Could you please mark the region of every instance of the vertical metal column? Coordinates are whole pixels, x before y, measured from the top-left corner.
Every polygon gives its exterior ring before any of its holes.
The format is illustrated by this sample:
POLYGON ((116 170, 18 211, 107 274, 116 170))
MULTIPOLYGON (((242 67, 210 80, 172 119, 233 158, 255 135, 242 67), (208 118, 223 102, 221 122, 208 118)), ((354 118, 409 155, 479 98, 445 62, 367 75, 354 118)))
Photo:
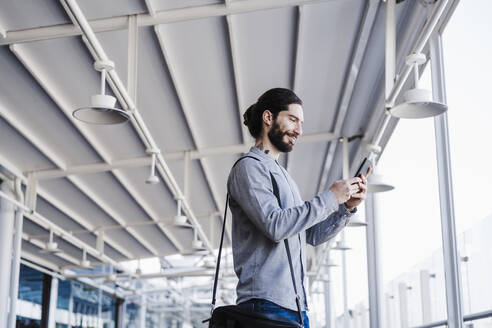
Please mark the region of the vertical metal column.
POLYGON ((367 254, 368 276, 369 298, 370 324, 370 328, 379 328, 383 327, 382 313, 383 299, 381 271, 381 263, 379 245, 380 244, 379 237, 380 236, 379 227, 377 205, 377 194, 369 193, 368 192, 365 205, 367 225, 366 232, 367 254))
POLYGON ((140 316, 140 323, 139 328, 145 328, 146 316, 146 306, 147 308, 146 296, 144 295, 141 296, 140 316))
POLYGON ((431 323, 432 319, 432 315, 430 289, 430 275, 428 270, 420 270, 420 288, 421 300, 422 320, 422 324, 431 323))
MULTIPOLYGON (((463 317, 461 301, 460 276, 457 248, 452 178, 450 152, 447 112, 446 112, 434 118, 439 189, 440 203, 441 223, 443 247, 444 267, 448 321, 448 327, 453 328, 459 328, 463 327, 463 317)), ((434 33, 429 41, 431 66, 433 97, 435 101, 446 103, 446 95, 444 71, 442 43, 442 39, 440 33, 434 33)))
POLYGON ((40 327, 43 328, 49 328, 48 325, 50 314, 50 310, 49 312, 50 306, 51 292, 52 282, 52 278, 51 276, 47 274, 43 274, 42 283, 42 293, 41 316, 41 322, 40 327))
POLYGON ((331 299, 331 288, 330 283, 331 285, 331 279, 330 268, 328 267, 326 268, 328 281, 325 281, 324 284, 325 307, 325 327, 328 328, 332 328, 332 321, 331 308, 332 304, 331 299))
MULTIPOLYGON (((11 288, 10 293, 10 308, 7 328, 15 328, 16 322, 17 304, 18 286, 19 282, 20 264, 21 250, 22 238, 23 216, 23 209, 17 207, 15 215, 15 232, 13 246, 13 252, 11 266, 11 277, 10 284, 11 288)), ((15 184, 15 188, 17 199, 20 203, 24 203, 24 196, 21 187, 21 180, 16 178, 15 184)))
POLYGON ((408 306, 407 291, 407 287, 405 283, 399 283, 398 287, 399 293, 400 316, 400 327, 403 328, 408 328, 408 306))
MULTIPOLYGON (((2 198, 0 201, 0 278, 0 327, 7 327, 7 322, 8 306, 10 286, 10 272, 12 248, 12 239, 14 227, 15 208, 13 204, 2 198)), ((11 186, 5 181, 0 184, 0 190, 6 194, 14 198, 13 192, 11 186)))
POLYGON ((51 284, 49 301, 48 316, 47 324, 48 328, 55 328, 56 322, 56 318, 55 316, 57 304, 58 290, 58 285, 59 281, 58 278, 53 277, 51 280, 51 284))
MULTIPOLYGON (((348 303, 347 280, 346 255, 346 250, 341 249, 342 269, 342 286, 343 294, 344 316, 344 328, 349 328, 349 320, 348 303)), ((343 156, 342 169, 343 169, 342 174, 344 180, 349 179, 349 156, 348 141, 347 137, 343 137, 342 142, 342 152, 343 156)), ((345 229, 341 231, 341 235, 340 237, 341 243, 345 245, 345 229)))

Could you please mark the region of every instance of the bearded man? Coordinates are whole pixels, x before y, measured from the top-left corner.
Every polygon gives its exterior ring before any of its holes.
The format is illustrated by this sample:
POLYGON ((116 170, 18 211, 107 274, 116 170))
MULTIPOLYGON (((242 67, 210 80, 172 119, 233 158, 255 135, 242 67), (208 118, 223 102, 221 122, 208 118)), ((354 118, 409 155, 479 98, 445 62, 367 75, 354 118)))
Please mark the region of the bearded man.
MULTIPOLYGON (((232 215, 232 245, 234 268, 239 280, 237 287, 237 304, 243 309, 290 319, 300 322, 296 297, 300 305, 304 327, 310 327, 306 312, 308 308, 304 283, 306 272, 306 243, 317 246, 328 241, 346 226, 351 215, 356 212, 356 207, 364 200, 368 182, 364 176, 334 182, 329 188, 308 201, 302 201, 296 184, 286 171, 278 162, 280 152, 290 152, 302 134, 302 126, 304 119, 302 101, 290 89, 276 88, 266 91, 244 114, 244 123, 256 141, 254 146, 231 170, 227 184, 230 197, 230 208, 232 215), (287 238, 293 266, 293 279, 290 272, 286 249, 281 242, 287 238), (294 291, 292 279, 298 288, 298 296, 294 291)), ((310 166, 307 161, 306 170, 310 166)))

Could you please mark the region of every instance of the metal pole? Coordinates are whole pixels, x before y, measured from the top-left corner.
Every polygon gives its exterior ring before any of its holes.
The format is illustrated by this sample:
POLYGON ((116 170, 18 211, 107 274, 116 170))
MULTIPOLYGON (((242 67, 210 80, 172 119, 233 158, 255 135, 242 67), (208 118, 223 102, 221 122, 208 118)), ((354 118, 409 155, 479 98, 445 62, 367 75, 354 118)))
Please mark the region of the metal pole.
POLYGON ((430 285, 430 275, 428 270, 420 270, 420 280, 421 300, 422 320, 422 324, 427 324, 431 322, 432 318, 431 304, 430 285))
MULTIPOLYGON (((0 327, 7 327, 7 321, 8 307, 10 284, 10 269, 11 265, 12 243, 14 228, 15 207, 12 203, 2 198, 0 201, 0 275, 0 327)), ((0 186, 1 191, 13 197, 13 192, 11 186, 5 180, 0 186)))
POLYGON ((328 280, 324 282, 324 286, 325 306, 325 327, 328 328, 332 328, 332 323, 331 308, 332 304, 331 299, 331 285, 330 287, 331 279, 331 274, 330 269, 328 266, 326 270, 328 280))
POLYGON ((50 296, 49 301, 48 318, 47 327, 50 328, 55 328, 56 323, 55 316, 57 304, 58 290, 58 286, 59 280, 56 278, 52 277, 51 282, 50 296))
MULTIPOLYGON (((10 284, 11 288, 10 293, 10 308, 7 328, 15 328, 16 323, 17 301, 19 278, 22 237, 23 215, 23 209, 18 207, 15 214, 15 232, 13 246, 13 255, 11 265, 11 277, 10 284)), ((15 188, 17 199, 20 203, 24 203, 24 196, 21 187, 21 181, 18 177, 15 181, 15 188)))
POLYGON ((383 322, 382 311, 383 301, 381 269, 381 262, 379 246, 379 227, 377 206, 377 195, 372 193, 368 193, 365 206, 367 223, 366 233, 367 253, 368 275, 369 298, 370 328, 381 328, 383 322))
MULTIPOLYGON (((346 250, 341 250, 342 254, 341 253, 342 263, 342 283, 343 293, 344 315, 344 328, 349 328, 349 319, 350 321, 348 310, 347 279, 346 256, 346 250)), ((348 139, 345 137, 343 137, 342 142, 342 157, 343 161, 342 165, 343 171, 342 170, 343 179, 349 179, 349 164, 350 166, 349 160, 348 139)), ((340 239, 343 245, 345 243, 345 232, 346 231, 342 230, 340 239)))
MULTIPOLYGON (((463 316, 461 302, 460 275, 457 248, 452 177, 447 112, 446 112, 434 118, 439 189, 444 265, 448 322, 448 327, 453 328, 459 328, 463 327, 463 316)), ((429 41, 433 94, 434 100, 446 103, 446 95, 444 71, 442 43, 441 37, 438 33, 434 33, 429 41)))
POLYGON ((399 283, 398 287, 399 293, 400 316, 400 327, 403 328, 407 328, 409 327, 408 322, 408 308, 407 291, 407 287, 405 283, 399 283))
POLYGON ((145 328, 146 318, 146 296, 144 295, 141 296, 140 316, 140 324, 139 328, 145 328))

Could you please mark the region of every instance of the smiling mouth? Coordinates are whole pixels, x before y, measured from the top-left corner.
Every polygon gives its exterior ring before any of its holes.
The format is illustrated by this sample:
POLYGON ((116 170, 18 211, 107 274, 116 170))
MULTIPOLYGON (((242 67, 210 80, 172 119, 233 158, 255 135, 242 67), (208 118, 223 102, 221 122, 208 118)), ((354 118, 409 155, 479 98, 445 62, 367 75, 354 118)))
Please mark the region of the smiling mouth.
POLYGON ((292 145, 294 145, 297 139, 297 137, 295 137, 289 136, 289 143, 292 145))

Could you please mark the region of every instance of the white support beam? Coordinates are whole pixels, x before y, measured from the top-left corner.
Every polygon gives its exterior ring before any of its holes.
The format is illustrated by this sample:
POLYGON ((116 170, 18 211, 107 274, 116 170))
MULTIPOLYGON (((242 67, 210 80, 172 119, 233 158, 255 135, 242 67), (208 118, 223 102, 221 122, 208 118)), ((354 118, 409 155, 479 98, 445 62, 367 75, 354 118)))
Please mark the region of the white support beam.
POLYGON ((238 117, 240 128, 242 134, 242 138, 243 144, 248 144, 252 139, 249 134, 248 128, 243 124, 243 113, 246 109, 246 105, 243 100, 244 99, 242 89, 243 91, 242 80, 242 75, 239 69, 239 54, 237 40, 236 38, 237 32, 235 32, 234 18, 230 15, 227 15, 226 18, 229 40, 231 57, 234 80, 235 84, 235 88, 237 103, 238 113, 238 117))
POLYGON ((137 103, 137 88, 138 66, 138 15, 133 15, 129 17, 128 26, 128 65, 127 88, 131 97, 134 99, 135 103, 137 103))
MULTIPOLYGON (((60 269, 61 268, 57 266, 50 262, 45 259, 44 259, 37 254, 33 254, 24 250, 21 253, 21 263, 30 267, 37 269, 37 268, 32 266, 38 266, 44 267, 52 271, 51 273, 47 273, 51 275, 56 274, 58 274, 57 278, 61 278, 63 277, 60 273, 59 275, 60 269)), ((43 272, 46 273, 48 272, 43 272)))
MULTIPOLYGON (((32 173, 37 180, 41 180, 59 178, 74 175, 80 175, 97 173, 126 168, 133 168, 149 166, 151 162, 151 158, 147 156, 142 157, 132 158, 114 161, 110 164, 106 162, 77 165, 67 167, 63 170, 59 169, 50 169, 26 172, 26 174, 32 173)), ((185 160, 188 153, 190 160, 194 160, 209 157, 227 155, 240 154, 248 151, 250 145, 238 144, 236 145, 218 146, 214 147, 202 148, 199 150, 191 150, 172 152, 162 154, 166 161, 179 160, 185 160)), ((338 139, 339 137, 329 132, 309 134, 303 136, 297 143, 315 143, 321 141, 328 141, 338 139)))
MULTIPOLYGON (((108 78, 110 86, 115 94, 122 99, 121 104, 131 112, 130 121, 146 148, 159 149, 148 128, 138 110, 133 100, 129 95, 116 70, 114 69, 109 72, 108 78)), ((85 38, 87 46, 95 60, 108 60, 107 56, 89 23, 75 0, 59 0, 71 19, 81 30, 85 38)), ((180 188, 169 167, 161 154, 157 154, 157 168, 163 179, 176 199, 183 199, 182 204, 182 208, 195 228, 208 251, 213 254, 213 249, 209 241, 200 224, 197 220, 188 202, 184 197, 180 188)))
MULTIPOLYGON (((124 272, 128 273, 128 270, 120 266, 119 264, 109 257, 103 254, 101 254, 95 249, 89 245, 86 244, 77 238, 68 233, 63 229, 38 213, 39 212, 34 211, 7 194, 1 191, 0 192, 0 198, 4 199, 20 209, 24 211, 24 216, 28 218, 45 229, 51 229, 55 235, 56 235, 75 246, 81 249, 85 249, 88 253, 106 263, 113 265, 113 267, 118 268, 124 272)), ((44 243, 42 242, 42 246, 38 247, 44 247, 44 243)), ((23 234, 23 238, 28 236, 23 234)))
MULTIPOLYGON (((357 41, 354 47, 350 64, 347 69, 344 86, 342 91, 336 118, 334 132, 337 135, 341 133, 345 119, 350 103, 363 59, 376 17, 380 1, 376 0, 369 0, 367 2, 363 18, 359 29, 357 41)), ((320 180, 318 187, 318 192, 321 192, 326 186, 329 172, 333 162, 338 142, 330 142, 324 162, 320 180)))
MULTIPOLYGON (((68 101, 64 98, 62 93, 57 91, 54 84, 44 72, 26 52, 22 50, 22 45, 10 45, 12 51, 45 91, 57 105, 75 127, 87 141, 101 158, 107 163, 111 163, 111 159, 107 150, 90 132, 87 126, 73 118, 71 114, 71 108, 68 101)), ((125 221, 117 215, 110 205, 99 199, 89 186, 85 185, 81 180, 69 175, 68 179, 87 195, 110 216, 117 222, 124 225, 125 221)), ((153 221, 158 221, 158 215, 150 209, 150 205, 139 195, 135 191, 136 189, 122 173, 114 170, 113 173, 116 178, 134 199, 136 203, 140 205, 153 221)), ((131 233, 134 238, 156 256, 162 255, 160 251, 148 242, 146 238, 136 230, 130 228, 126 230, 131 233)), ((160 228, 166 236, 175 246, 180 252, 184 249, 175 236, 166 228, 159 225, 160 228)), ((64 169, 67 168, 60 159, 52 162, 64 169)), ((52 153, 52 151, 41 151, 46 155, 52 153)), ((19 129, 23 131, 27 129, 19 129)))
MULTIPOLYGON (((43 141, 43 137, 37 134, 26 126, 15 117, 15 113, 0 104, 0 113, 7 122, 12 126, 32 144, 47 158, 51 160, 54 164, 63 169, 67 166, 62 159, 56 155, 56 151, 48 143, 43 141)), ((124 224, 124 221, 113 211, 111 206, 105 203, 96 196, 89 186, 88 186, 79 178, 71 176, 68 178, 73 184, 90 198, 97 205, 118 223, 124 224)), ((154 255, 158 255, 158 251, 152 248, 143 236, 140 236, 138 232, 128 229, 134 238, 149 249, 154 255)))
MULTIPOLYGON (((297 6, 298 15, 297 16, 296 30, 295 53, 293 63, 293 70, 291 85, 293 92, 298 94, 300 69, 300 64, 302 60, 302 41, 303 23, 303 19, 304 15, 303 14, 304 6, 297 6)), ((286 171, 290 172, 290 166, 292 153, 286 153, 285 162, 285 167, 286 171)))
MULTIPOLYGON (((164 39, 164 33, 161 29, 161 26, 156 26, 155 31, 163 54, 164 60, 166 64, 184 115, 188 127, 191 135, 192 140, 195 145, 197 150, 203 149, 201 139, 197 134, 196 122, 193 117, 193 113, 190 106, 186 100, 189 98, 185 97, 183 83, 178 76, 178 72, 169 55, 169 50, 164 39)), ((207 163, 201 159, 199 159, 204 175, 216 206, 220 213, 222 220, 224 219, 223 214, 225 205, 222 200, 223 195, 219 195, 217 188, 212 180, 211 169, 207 163)), ((230 225, 226 225, 227 236, 231 239, 230 225)))
MULTIPOLYGON (((337 0, 250 0, 246 1, 233 1, 229 5, 223 4, 214 4, 160 11, 156 12, 154 16, 151 14, 138 14, 138 26, 142 27, 204 18, 224 16, 257 11, 302 5, 335 1, 337 0)), ((0 40, 0 46, 9 44, 81 35, 81 30, 72 24, 63 24, 13 31, 9 31, 7 37, 0 40)), ((98 32, 118 30, 122 30, 128 28, 128 19, 129 15, 115 17, 105 18, 90 21, 90 25, 94 32, 98 32)))
POLYGON ((154 1, 152 0, 145 0, 145 3, 148 10, 150 16, 154 18, 156 17, 157 11, 155 7, 154 1))

